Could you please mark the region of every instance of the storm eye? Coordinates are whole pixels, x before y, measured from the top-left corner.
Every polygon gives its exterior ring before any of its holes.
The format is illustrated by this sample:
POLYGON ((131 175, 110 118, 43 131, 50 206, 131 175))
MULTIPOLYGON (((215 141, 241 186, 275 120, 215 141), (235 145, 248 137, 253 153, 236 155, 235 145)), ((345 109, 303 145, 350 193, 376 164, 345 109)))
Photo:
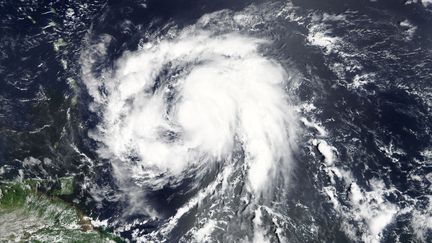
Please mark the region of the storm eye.
POLYGON ((168 130, 164 129, 158 132, 159 138, 166 143, 173 143, 181 141, 181 132, 172 130, 168 130))

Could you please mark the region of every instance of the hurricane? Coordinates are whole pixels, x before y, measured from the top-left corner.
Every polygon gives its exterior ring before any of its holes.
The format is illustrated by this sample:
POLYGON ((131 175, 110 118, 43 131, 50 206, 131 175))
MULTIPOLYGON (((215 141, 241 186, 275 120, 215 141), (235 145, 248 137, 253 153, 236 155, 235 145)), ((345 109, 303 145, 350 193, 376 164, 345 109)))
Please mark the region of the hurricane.
POLYGON ((278 243, 317 242, 432 242, 432 51, 432 4, 425 0, 178 0, 13 1, 3 0, 0 6, 0 242, 205 242, 278 243))
MULTIPOLYGON (((264 55, 261 50, 269 41, 235 33, 213 33, 195 28, 182 31, 168 39, 161 39, 146 43, 136 51, 125 54, 115 61, 113 69, 103 70, 98 79, 91 71, 91 64, 84 63, 83 75, 87 87, 95 102, 90 105, 101 114, 102 120, 91 136, 100 143, 98 151, 101 157, 109 159, 114 167, 113 173, 119 187, 128 187, 132 184, 147 191, 159 190, 165 186, 179 187, 186 178, 191 180, 191 188, 197 187, 216 167, 220 167, 215 176, 224 181, 233 176, 234 170, 243 174, 239 177, 245 180, 245 194, 257 205, 271 201, 273 186, 289 183, 292 154, 295 148, 297 117, 286 90, 290 84, 287 71, 276 61, 264 55)), ((155 209, 149 208, 142 209, 139 205, 130 205, 133 210, 144 210, 154 217, 160 217, 155 209)), ((145 200, 145 195, 138 195, 133 191, 125 195, 132 198, 141 197, 145 200)), ((218 194, 224 193, 223 188, 215 189, 218 194)), ((90 50, 103 51, 91 46, 90 50)), ((92 60, 84 55, 83 60, 92 60)), ((211 181, 216 185, 222 182, 211 181)))

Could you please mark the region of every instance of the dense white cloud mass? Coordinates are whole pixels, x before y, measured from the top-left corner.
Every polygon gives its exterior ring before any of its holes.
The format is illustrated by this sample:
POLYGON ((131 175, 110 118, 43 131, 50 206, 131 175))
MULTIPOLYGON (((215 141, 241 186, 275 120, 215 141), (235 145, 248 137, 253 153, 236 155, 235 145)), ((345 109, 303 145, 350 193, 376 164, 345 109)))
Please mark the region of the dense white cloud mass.
MULTIPOLYGON (((181 177, 192 168, 200 168, 219 161, 230 161, 235 151, 243 151, 247 170, 249 190, 260 195, 277 175, 289 171, 289 164, 295 131, 296 117, 291 107, 285 90, 287 75, 284 69, 276 62, 262 55, 259 51, 259 47, 267 42, 263 40, 232 33, 217 35, 209 32, 189 29, 181 33, 175 38, 147 43, 138 51, 126 54, 117 61, 115 70, 98 79, 91 75, 90 67, 83 65, 85 83, 103 117, 103 121, 93 136, 103 144, 99 150, 100 155, 113 161, 115 168, 127 168, 130 173, 125 175, 123 169, 120 177, 126 176, 154 186, 163 184, 181 177)), ((99 45, 99 52, 103 52, 105 45, 99 45)))

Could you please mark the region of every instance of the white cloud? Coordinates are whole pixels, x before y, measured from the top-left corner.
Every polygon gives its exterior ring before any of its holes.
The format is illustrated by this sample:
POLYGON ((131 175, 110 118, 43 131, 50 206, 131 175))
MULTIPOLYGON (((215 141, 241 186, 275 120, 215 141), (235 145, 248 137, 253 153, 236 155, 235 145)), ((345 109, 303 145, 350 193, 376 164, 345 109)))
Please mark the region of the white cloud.
MULTIPOLYGON (((250 190, 259 194, 266 191, 277 173, 287 173, 289 168, 291 149, 293 145, 297 118, 289 102, 284 88, 287 75, 285 71, 278 63, 263 56, 257 49, 267 41, 233 33, 218 35, 191 28, 180 33, 175 39, 150 42, 141 49, 133 53, 126 54, 116 62, 116 70, 107 70, 104 78, 96 79, 90 71, 91 62, 86 64, 84 55, 83 67, 85 84, 95 101, 94 105, 102 113, 103 121, 92 136, 103 144, 98 152, 103 157, 112 159, 119 179, 134 178, 148 186, 160 186, 172 179, 180 180, 187 170, 222 160, 229 160, 238 145, 242 146, 246 158, 245 162, 248 169, 248 183, 250 190), (102 86, 105 90, 105 94, 101 93, 102 86), (161 75, 165 71, 169 74, 161 75)), ((106 45, 98 44, 99 52, 106 52, 106 45)))

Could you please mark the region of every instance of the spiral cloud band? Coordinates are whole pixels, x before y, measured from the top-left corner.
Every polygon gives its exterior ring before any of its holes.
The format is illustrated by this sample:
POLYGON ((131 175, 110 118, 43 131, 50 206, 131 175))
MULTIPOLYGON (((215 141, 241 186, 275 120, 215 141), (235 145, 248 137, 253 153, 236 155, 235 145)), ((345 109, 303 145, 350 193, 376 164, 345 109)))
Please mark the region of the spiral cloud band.
POLYGON ((287 74, 278 63, 260 54, 259 49, 267 41, 233 33, 217 35, 206 31, 188 30, 171 39, 155 41, 143 45, 138 51, 126 54, 116 62, 115 69, 103 79, 85 77, 85 83, 97 106, 101 109, 103 120, 94 136, 102 145, 99 151, 100 155, 113 161, 115 167, 125 167, 132 168, 127 176, 151 183, 166 183, 173 178, 179 177, 191 168, 200 168, 222 161, 229 162, 236 151, 242 151, 248 180, 247 187, 254 194, 260 195, 277 175, 288 172, 295 127, 295 116, 285 90, 287 74))

